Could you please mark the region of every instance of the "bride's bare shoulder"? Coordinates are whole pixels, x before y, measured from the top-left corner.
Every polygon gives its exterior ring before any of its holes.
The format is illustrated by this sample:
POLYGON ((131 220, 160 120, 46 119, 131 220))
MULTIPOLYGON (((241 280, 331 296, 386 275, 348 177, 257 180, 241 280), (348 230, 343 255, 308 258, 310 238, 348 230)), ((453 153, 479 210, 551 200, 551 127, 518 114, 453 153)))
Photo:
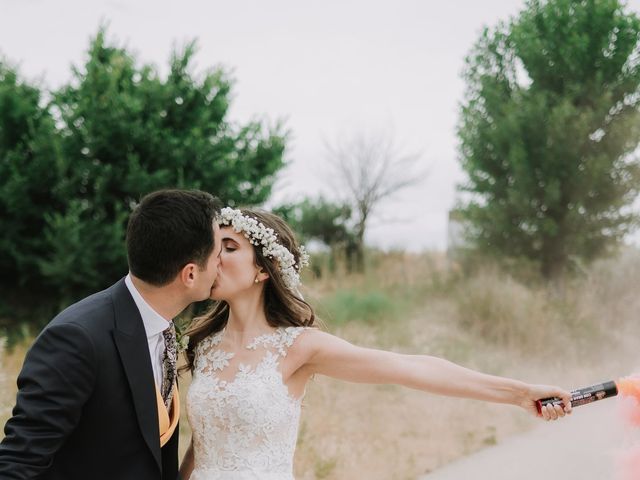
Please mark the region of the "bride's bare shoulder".
POLYGON ((338 337, 316 327, 307 327, 298 337, 291 348, 291 353, 295 355, 301 360, 301 364, 308 362, 315 355, 319 352, 333 345, 337 342, 345 342, 338 337))

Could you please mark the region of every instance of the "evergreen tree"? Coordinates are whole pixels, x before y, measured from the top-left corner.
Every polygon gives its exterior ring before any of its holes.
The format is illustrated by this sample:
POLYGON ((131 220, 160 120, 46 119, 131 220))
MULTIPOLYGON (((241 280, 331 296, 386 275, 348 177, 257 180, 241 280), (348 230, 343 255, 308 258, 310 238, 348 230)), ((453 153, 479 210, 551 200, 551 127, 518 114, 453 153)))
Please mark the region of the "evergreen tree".
POLYGON ((68 168, 60 151, 60 144, 53 119, 39 86, 20 79, 16 69, 5 61, 0 61, 0 217, 2 221, 2 234, 0 238, 0 287, 31 289, 42 287, 38 260, 47 254, 49 246, 43 234, 46 223, 45 217, 64 207, 58 199, 58 188, 68 168))
POLYGON ((0 209, 6 234, 0 241, 1 289, 40 289, 60 306, 108 285, 122 276, 127 270, 124 240, 127 219, 136 202, 147 193, 162 188, 196 188, 211 192, 227 203, 260 204, 269 197, 276 174, 284 165, 286 133, 280 124, 270 126, 263 121, 253 121, 243 125, 233 124, 228 118, 233 81, 223 68, 218 67, 200 74, 193 71, 192 62, 196 49, 193 43, 172 55, 168 76, 161 78, 154 66, 141 64, 125 49, 107 42, 105 30, 101 29, 91 43, 86 63, 80 68, 74 68, 72 80, 56 92, 49 93, 20 81, 16 71, 4 64, 0 65, 0 209))
POLYGON ((465 77, 468 87, 460 121, 461 163, 469 179, 460 189, 469 193, 461 210, 469 226, 468 235, 481 249, 495 254, 530 258, 537 262, 546 278, 561 275, 572 260, 589 261, 616 245, 637 224, 637 216, 629 209, 639 189, 639 162, 634 152, 640 140, 640 59, 639 52, 640 19, 617 0, 530 0, 518 16, 492 30, 486 28, 467 59, 465 77))

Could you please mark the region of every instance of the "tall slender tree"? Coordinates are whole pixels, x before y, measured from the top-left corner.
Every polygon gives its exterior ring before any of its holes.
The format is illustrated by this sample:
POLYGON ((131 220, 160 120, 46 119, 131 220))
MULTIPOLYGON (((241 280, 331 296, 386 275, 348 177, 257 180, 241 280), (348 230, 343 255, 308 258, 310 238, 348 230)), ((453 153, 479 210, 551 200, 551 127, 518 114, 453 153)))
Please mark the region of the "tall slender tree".
POLYGON ((365 233, 372 216, 384 201, 406 188, 419 184, 426 176, 426 171, 419 167, 420 153, 407 153, 397 146, 390 132, 382 134, 357 134, 349 138, 339 139, 332 143, 326 142, 327 156, 332 177, 335 180, 333 186, 344 199, 344 204, 349 205, 353 211, 355 240, 354 247, 355 267, 362 271, 364 267, 365 233))

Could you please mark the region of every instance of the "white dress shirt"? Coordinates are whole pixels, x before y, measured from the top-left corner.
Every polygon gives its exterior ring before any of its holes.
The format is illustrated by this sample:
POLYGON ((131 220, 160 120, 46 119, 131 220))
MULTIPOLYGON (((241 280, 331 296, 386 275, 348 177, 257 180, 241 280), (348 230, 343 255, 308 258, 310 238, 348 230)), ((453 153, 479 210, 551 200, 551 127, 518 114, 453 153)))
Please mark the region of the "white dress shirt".
POLYGON ((152 308, 144 299, 133 283, 128 273, 125 279, 125 283, 131 294, 141 315, 145 329, 154 377, 157 387, 162 389, 163 372, 162 361, 165 350, 163 331, 170 327, 170 322, 163 317, 152 308))

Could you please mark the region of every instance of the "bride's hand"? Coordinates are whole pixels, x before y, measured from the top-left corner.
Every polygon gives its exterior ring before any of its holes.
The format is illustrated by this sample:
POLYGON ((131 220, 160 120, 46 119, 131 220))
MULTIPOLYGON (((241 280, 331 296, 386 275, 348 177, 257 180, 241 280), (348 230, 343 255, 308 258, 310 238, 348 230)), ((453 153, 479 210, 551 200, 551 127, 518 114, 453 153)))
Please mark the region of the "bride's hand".
POLYGON ((571 403, 571 393, 565 390, 557 387, 543 385, 528 385, 527 391, 524 397, 520 403, 520 406, 535 416, 543 418, 546 420, 556 420, 572 412, 571 403), (536 401, 543 399, 552 397, 557 397, 562 399, 563 406, 550 404, 542 407, 541 412, 538 413, 536 401))

